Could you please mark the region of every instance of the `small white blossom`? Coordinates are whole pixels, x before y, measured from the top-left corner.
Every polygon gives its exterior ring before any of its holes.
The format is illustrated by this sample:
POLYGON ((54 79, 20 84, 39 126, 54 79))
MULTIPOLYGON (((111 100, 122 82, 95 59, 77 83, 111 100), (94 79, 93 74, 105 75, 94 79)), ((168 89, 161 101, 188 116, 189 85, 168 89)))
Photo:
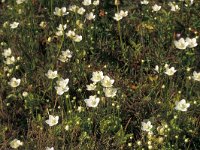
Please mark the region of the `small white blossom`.
POLYGON ((86 13, 86 19, 90 20, 94 20, 95 18, 95 14, 94 16, 93 12, 89 12, 91 13, 86 13))
POLYGON ((54 13, 54 15, 56 15, 60 17, 60 16, 64 16, 70 13, 68 12, 66 12, 66 7, 64 7, 60 8, 56 7, 54 13))
POLYGON ((58 124, 59 116, 57 116, 49 115, 49 119, 45 121, 49 126, 53 126, 57 124, 58 124))
POLYGON ((190 104, 185 102, 187 101, 184 99, 180 100, 182 101, 176 102, 176 106, 175 109, 181 111, 187 111, 187 110, 190 106, 190 104))
POLYGON ((80 35, 74 35, 76 36, 72 39, 76 42, 78 42, 82 41, 82 36, 80 35))
POLYGON ((47 23, 43 21, 41 22, 40 22, 39 26, 44 29, 47 25, 47 23))
POLYGON ((77 12, 78 14, 83 15, 84 14, 86 10, 82 7, 78 9, 77 12))
POLYGON ((27 97, 28 96, 28 92, 24 91, 22 94, 23 97, 27 97))
POLYGON ((15 57, 13 56, 11 57, 7 57, 5 61, 4 62, 5 64, 10 65, 15 63, 15 57))
POLYGON ((114 80, 114 79, 109 78, 111 77, 105 76, 104 77, 102 81, 101 79, 101 82, 102 86, 108 88, 113 86, 114 80))
POLYGON ((159 66, 157 64, 154 69, 157 73, 161 72, 159 70, 159 66))
POLYGON ((21 140, 15 139, 10 142, 10 147, 14 149, 17 149, 18 147, 23 145, 23 142, 19 141, 21 140))
POLYGON ((126 17, 128 15, 128 11, 126 11, 120 10, 120 14, 122 17, 126 17))
POLYGON ((70 130, 69 129, 69 125, 66 125, 65 128, 66 131, 70 130))
POLYGON ((61 95, 68 91, 69 89, 68 85, 69 79, 64 79, 63 78, 59 79, 56 83, 57 83, 57 87, 56 85, 55 88, 57 92, 58 95, 61 95))
POLYGON ((148 122, 142 122, 142 128, 141 128, 143 131, 150 132, 153 127, 154 126, 152 126, 150 121, 146 121, 148 122))
POLYGON ((73 12, 76 12, 79 8, 79 7, 75 5, 71 5, 70 7, 69 5, 69 10, 73 12))
POLYGON ((99 5, 99 0, 95 0, 97 1, 93 1, 93 5, 95 6, 99 5))
POLYGON ((95 71, 97 72, 93 72, 91 80, 95 83, 101 81, 104 77, 104 76, 102 71, 95 71))
POLYGON ((16 0, 16 2, 18 5, 23 3, 27 0, 16 0))
POLYGON ((200 81, 200 71, 198 74, 195 70, 193 73, 193 77, 192 78, 196 81, 200 81))
POLYGON ((59 57, 58 59, 62 62, 66 62, 70 60, 69 59, 72 57, 72 53, 68 48, 66 51, 62 51, 62 53, 59 57))
POLYGON ((45 74, 49 79, 53 79, 57 77, 58 77, 57 71, 48 70, 49 71, 45 74))
POLYGON ((153 12, 156 12, 160 10, 161 8, 162 7, 156 4, 153 6, 152 5, 153 12))
POLYGON ((14 23, 10 24, 10 28, 13 29, 17 28, 19 24, 18 22, 12 22, 14 23))
POLYGON ((46 147, 46 150, 54 150, 54 147, 46 147))
POLYGON ((91 0, 85 0, 81 3, 85 6, 88 6, 92 4, 91 0))
POLYGON ((10 82, 7 83, 12 87, 18 87, 20 85, 21 79, 16 79, 15 77, 11 79, 10 82))
POLYGON ((67 37, 74 38, 76 35, 74 31, 70 30, 66 33, 67 37))
POLYGON ((148 0, 144 0, 140 2, 141 4, 145 5, 149 4, 149 1, 148 0))
POLYGON ((100 98, 96 97, 96 95, 92 96, 90 96, 89 99, 86 99, 84 100, 87 106, 90 107, 97 107, 98 103, 99 105, 100 98))
POLYGON ((115 13, 115 16, 113 18, 114 20, 119 21, 123 18, 121 14, 119 13, 115 13))
POLYGON ((176 47, 176 48, 181 49, 186 49, 189 43, 188 42, 183 39, 185 38, 181 38, 177 41, 174 41, 174 43, 176 47))
POLYGON ((112 97, 116 96, 117 90, 116 88, 103 88, 103 90, 105 94, 106 97, 112 97))
POLYGON ((173 12, 180 10, 179 6, 175 4, 177 3, 174 2, 170 2, 167 4, 171 7, 171 11, 175 11, 173 12))
POLYGON ((8 57, 11 56, 12 52, 10 48, 6 49, 3 50, 5 51, 1 54, 6 58, 8 57))
POLYGON ((168 68, 170 67, 166 67, 165 75, 166 74, 169 76, 175 75, 174 74, 177 70, 176 71, 174 67, 168 68))
POLYGON ((196 39, 197 38, 193 38, 191 39, 187 37, 186 40, 187 44, 188 42, 188 47, 191 48, 196 47, 198 45, 196 39))
POLYGON ((94 83, 90 83, 92 84, 86 85, 87 86, 87 90, 90 91, 97 89, 96 88, 96 84, 94 83))

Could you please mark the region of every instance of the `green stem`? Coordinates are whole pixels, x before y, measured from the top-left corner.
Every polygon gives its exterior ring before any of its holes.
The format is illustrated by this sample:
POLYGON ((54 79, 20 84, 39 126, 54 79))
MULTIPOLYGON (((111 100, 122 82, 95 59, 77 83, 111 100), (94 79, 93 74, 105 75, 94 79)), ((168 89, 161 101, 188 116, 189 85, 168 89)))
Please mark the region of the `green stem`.
MULTIPOLYGON (((120 46, 123 51, 124 51, 124 47, 122 39, 122 35, 121 30, 120 21, 118 21, 118 29, 120 41, 120 46)), ((117 4, 117 13, 119 13, 119 9, 117 4)))

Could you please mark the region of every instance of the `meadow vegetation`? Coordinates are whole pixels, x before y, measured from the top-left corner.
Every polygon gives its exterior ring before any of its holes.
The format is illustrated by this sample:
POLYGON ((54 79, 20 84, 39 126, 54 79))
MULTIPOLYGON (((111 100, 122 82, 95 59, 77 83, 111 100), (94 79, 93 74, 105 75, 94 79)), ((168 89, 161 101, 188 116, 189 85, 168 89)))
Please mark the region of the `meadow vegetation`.
POLYGON ((141 150, 151 149, 160 150, 200 150, 200 42, 199 38, 200 30, 200 2, 196 0, 176 0, 172 1, 164 0, 54 0, 1 0, 0 5, 0 149, 5 150, 13 149, 30 150, 94 150, 130 150, 134 149, 141 150))

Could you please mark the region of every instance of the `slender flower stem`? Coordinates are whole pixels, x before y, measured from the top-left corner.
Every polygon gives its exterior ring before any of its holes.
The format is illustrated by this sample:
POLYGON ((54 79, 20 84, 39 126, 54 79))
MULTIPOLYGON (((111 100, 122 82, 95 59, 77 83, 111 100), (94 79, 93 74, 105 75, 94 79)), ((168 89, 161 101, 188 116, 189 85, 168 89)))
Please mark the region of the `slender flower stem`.
MULTIPOLYGON (((118 21, 118 26, 117 24, 118 28, 119 35, 120 41, 120 46, 123 51, 124 51, 124 45, 122 40, 122 36, 121 29, 120 21, 118 21)), ((119 13, 119 9, 117 4, 117 13, 119 13)))

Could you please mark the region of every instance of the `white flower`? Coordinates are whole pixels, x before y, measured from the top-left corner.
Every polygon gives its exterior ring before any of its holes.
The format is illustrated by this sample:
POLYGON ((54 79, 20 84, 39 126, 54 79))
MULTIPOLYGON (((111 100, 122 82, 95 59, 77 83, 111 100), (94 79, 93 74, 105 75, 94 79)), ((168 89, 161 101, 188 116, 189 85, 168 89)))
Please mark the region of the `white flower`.
POLYGON ((78 9, 77 12, 78 14, 83 15, 84 14, 86 10, 82 7, 78 9))
POLYGON ((149 4, 149 1, 148 0, 144 0, 140 2, 141 4, 145 5, 149 4))
POLYGON ((64 33, 65 28, 66 30, 67 25, 65 24, 66 25, 59 24, 59 26, 57 28, 58 31, 56 33, 57 36, 62 36, 64 33))
POLYGON ((14 23, 10 24, 10 28, 14 29, 18 27, 19 23, 17 22, 12 22, 14 23))
POLYGON ((4 52, 2 54, 5 58, 9 57, 9 55, 10 57, 12 52, 10 48, 7 49, 4 49, 4 52))
POLYGON ((62 51, 62 53, 59 57, 58 59, 62 62, 66 62, 70 60, 69 59, 72 57, 72 53, 68 48, 66 51, 62 51))
POLYGON ((196 47, 198 45, 196 41, 196 38, 193 38, 191 39, 187 37, 185 41, 188 43, 188 47, 191 48, 196 47))
POLYGON ((58 85, 54 88, 57 90, 57 94, 60 95, 61 95, 69 90, 69 87, 67 86, 69 81, 69 79, 64 79, 62 78, 60 79, 56 82, 57 84, 58 85))
POLYGON ((94 83, 90 83, 92 84, 86 85, 87 86, 87 90, 90 91, 97 89, 96 88, 96 84, 94 83))
POLYGON ((93 72, 91 80, 95 83, 101 81, 104 77, 104 76, 102 71, 95 71, 97 72, 93 72))
POLYGON ((141 128, 143 131, 150 132, 153 127, 154 126, 152 126, 150 121, 146 121, 148 122, 142 122, 142 128, 141 128))
POLYGON ((64 25, 60 24, 59 25, 57 28, 58 31, 64 31, 66 29, 67 25, 65 23, 64 25))
POLYGON ((157 64, 154 69, 157 73, 161 72, 159 70, 159 66, 157 64))
POLYGON ((156 4, 153 6, 152 5, 153 13, 155 11, 156 12, 160 10, 161 8, 162 7, 156 4))
POLYGON ((112 97, 116 96, 117 90, 116 88, 103 88, 103 90, 105 94, 106 97, 112 97))
POLYGON ((67 37, 68 37, 72 38, 76 36, 75 32, 70 30, 66 33, 67 37))
POLYGON ((98 104, 100 100, 100 98, 96 97, 96 95, 92 96, 90 96, 89 99, 86 99, 84 100, 86 104, 86 106, 91 107, 97 107, 98 104))
POLYGON ((89 12, 91 13, 86 13, 86 19, 90 20, 94 20, 95 18, 95 14, 94 16, 93 12, 89 12))
POLYGON ((92 1, 91 3, 91 0, 85 0, 81 3, 85 6, 87 6, 91 5, 92 1))
POLYGON ((128 15, 128 11, 126 11, 120 10, 120 14, 122 17, 126 17, 128 15))
POLYGON ((11 79, 10 82, 7 83, 12 87, 18 87, 20 85, 21 79, 16 79, 15 77, 11 79))
POLYGON ((69 5, 69 10, 73 12, 76 12, 79 8, 79 7, 75 5, 71 5, 70 7, 69 5))
POLYGON ((45 74, 49 79, 53 79, 57 77, 58 77, 57 71, 48 70, 49 71, 45 74))
POLYGON ((60 16, 64 16, 68 14, 70 13, 68 12, 66 12, 66 7, 64 7, 60 8, 56 7, 54 13, 54 15, 60 16))
POLYGON ((39 26, 44 29, 47 25, 47 23, 43 21, 41 22, 40 22, 39 26))
POLYGON ((112 87, 113 83, 114 83, 114 79, 110 79, 110 77, 106 76, 105 75, 102 81, 101 79, 101 82, 102 86, 107 88, 112 87))
POLYGON ((54 150, 54 147, 49 148, 51 147, 46 147, 46 150, 54 150))
POLYGON ((69 81, 68 77, 67 79, 60 78, 57 82, 56 80, 57 85, 63 88, 66 87, 69 81))
POLYGON ((170 2, 167 4, 171 7, 171 11, 175 11, 173 12, 180 10, 179 6, 175 4, 177 3, 174 2, 170 2))
POLYGON ((19 141, 21 140, 15 139, 11 141, 10 144, 11 148, 16 149, 20 146, 24 145, 23 144, 23 142, 19 141))
POLYGON ((5 64, 10 65, 15 63, 15 57, 13 56, 11 57, 7 57, 5 61, 4 62, 5 64))
POLYGON ((63 88, 58 86, 55 87, 55 88, 57 92, 58 95, 62 95, 69 90, 69 87, 67 86, 63 88))
POLYGON ((76 42, 80 42, 82 40, 82 36, 80 35, 78 35, 73 31, 70 30, 65 34, 74 41, 76 42))
POLYGON ((83 107, 82 106, 78 106, 77 112, 78 110, 79 114, 83 109, 83 107))
POLYGON ((69 125, 66 125, 65 128, 66 131, 70 130, 69 129, 69 125))
POLYGON ((181 37, 178 41, 174 41, 175 47, 179 49, 186 49, 189 43, 182 38, 181 37))
POLYGON ((184 99, 180 100, 182 101, 176 102, 176 105, 175 109, 178 110, 183 111, 187 111, 187 110, 190 106, 190 104, 185 102, 187 101, 184 99))
POLYGON ((22 94, 23 97, 27 97, 28 96, 28 92, 24 91, 22 94))
POLYGON ((198 74, 195 70, 193 73, 193 79, 196 81, 200 81, 200 71, 198 74))
POLYGON ((76 42, 78 42, 82 41, 82 36, 80 35, 74 35, 76 36, 72 39, 76 42))
POLYGON ((16 2, 18 5, 23 3, 27 0, 16 0, 16 2))
POLYGON ((93 1, 93 5, 95 6, 99 5, 99 0, 95 0, 97 1, 93 1))
POLYGON ((177 70, 176 71, 174 67, 168 68, 170 67, 166 67, 165 75, 166 74, 169 76, 175 75, 174 74, 177 70))
POLYGON ((115 16, 112 18, 115 19, 117 21, 121 20, 123 17, 120 13, 115 13, 115 16))
POLYGON ((45 121, 49 126, 53 126, 57 124, 58 124, 59 116, 57 116, 49 115, 49 119, 45 121))

